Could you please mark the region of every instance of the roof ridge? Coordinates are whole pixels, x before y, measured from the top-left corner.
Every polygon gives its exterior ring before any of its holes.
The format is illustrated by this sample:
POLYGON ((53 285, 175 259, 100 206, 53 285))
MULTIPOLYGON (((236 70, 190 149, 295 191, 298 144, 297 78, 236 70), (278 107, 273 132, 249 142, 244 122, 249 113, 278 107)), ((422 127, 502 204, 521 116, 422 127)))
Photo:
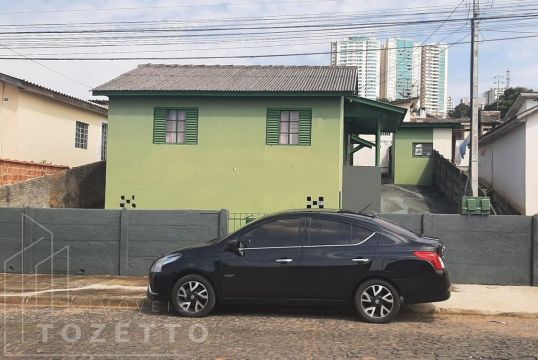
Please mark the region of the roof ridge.
MULTIPOLYGON (((75 101, 76 102, 82 103, 89 107, 94 107, 101 110, 108 112, 108 107, 100 105, 87 100, 82 99, 47 87, 27 80, 6 74, 0 72, 0 81, 5 81, 19 87, 22 85, 33 87, 43 91, 58 95, 75 101)), ((78 105, 71 102, 63 101, 74 106, 78 105)), ((84 107, 86 109, 92 111, 90 108, 84 107)), ((59 98, 55 100, 60 100, 59 98)))
POLYGON ((173 68, 178 67, 188 67, 195 68, 193 67, 210 68, 344 68, 355 69, 355 66, 333 65, 260 65, 252 64, 254 65, 246 64, 217 64, 213 65, 203 64, 159 64, 148 63, 144 64, 140 64, 136 67, 141 68, 164 67, 169 67, 173 68))

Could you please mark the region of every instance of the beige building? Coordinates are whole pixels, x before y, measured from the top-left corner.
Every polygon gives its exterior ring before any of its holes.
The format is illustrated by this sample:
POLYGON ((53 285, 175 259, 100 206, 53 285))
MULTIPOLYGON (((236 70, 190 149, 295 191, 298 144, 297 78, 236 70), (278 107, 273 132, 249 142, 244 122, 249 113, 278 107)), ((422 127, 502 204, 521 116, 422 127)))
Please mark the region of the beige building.
POLYGON ((107 122, 107 108, 93 103, 69 96, 29 82, 0 73, 0 159, 5 159, 58 165, 77 166, 101 160, 106 158, 106 151, 108 127, 107 122))

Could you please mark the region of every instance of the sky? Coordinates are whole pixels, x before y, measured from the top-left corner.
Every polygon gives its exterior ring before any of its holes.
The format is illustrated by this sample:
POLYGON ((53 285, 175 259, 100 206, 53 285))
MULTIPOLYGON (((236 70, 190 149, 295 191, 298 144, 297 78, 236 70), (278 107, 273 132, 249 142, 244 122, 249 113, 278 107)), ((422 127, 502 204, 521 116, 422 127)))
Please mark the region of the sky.
MULTIPOLYGON (((450 33, 450 23, 443 24, 439 30, 435 31, 439 24, 431 25, 420 34, 414 33, 409 34, 405 28, 393 33, 386 33, 382 27, 377 29, 374 34, 355 29, 334 33, 325 33, 322 39, 306 36, 298 40, 288 39, 274 41, 260 39, 254 42, 231 41, 221 44, 215 43, 192 45, 184 43, 180 35, 168 38, 172 45, 162 46, 142 46, 125 41, 123 46, 114 48, 36 49, 30 46, 16 47, 11 37, 1 32, 20 30, 18 26, 32 24, 66 23, 75 24, 91 22, 144 21, 182 21, 197 22, 207 25, 221 21, 233 24, 230 18, 255 18, 273 16, 277 17, 308 14, 324 14, 328 20, 339 14, 378 11, 382 12, 402 8, 418 9, 427 7, 440 6, 468 9, 470 0, 443 0, 435 1, 385 0, 302 0, 196 0, 173 1, 169 0, 109 0, 105 2, 70 0, 24 0, 12 1, 0 0, 0 31, 0 45, 10 47, 18 53, 28 56, 35 54, 56 54, 60 56, 182 56, 216 56, 285 53, 330 52, 330 42, 350 36, 373 35, 380 39, 396 35, 423 42, 429 35, 428 43, 442 41, 446 43, 457 42, 465 33, 450 33), (142 50, 146 53, 136 53, 142 50)), ((41 85, 85 99, 91 98, 91 89, 143 63, 224 64, 328 65, 331 57, 327 54, 285 57, 238 59, 89 61, 48 61, 12 60, 0 59, 0 72, 25 79, 41 85)), ((511 69, 511 85, 538 88, 538 37, 498 42, 485 42, 480 44, 479 79, 479 89, 480 93, 494 86, 494 75, 504 75, 507 69, 511 69)), ((458 44, 449 48, 448 92, 457 105, 460 98, 469 95, 469 70, 470 44, 458 44)), ((530 20, 526 25, 527 32, 511 29, 501 32, 492 31, 491 26, 480 34, 481 39, 518 36, 532 33, 533 25, 538 35, 538 27, 530 20)), ((484 8, 511 3, 517 11, 517 2, 502 0, 482 1, 484 8)), ((0 56, 19 56, 11 50, 0 48, 0 56)))

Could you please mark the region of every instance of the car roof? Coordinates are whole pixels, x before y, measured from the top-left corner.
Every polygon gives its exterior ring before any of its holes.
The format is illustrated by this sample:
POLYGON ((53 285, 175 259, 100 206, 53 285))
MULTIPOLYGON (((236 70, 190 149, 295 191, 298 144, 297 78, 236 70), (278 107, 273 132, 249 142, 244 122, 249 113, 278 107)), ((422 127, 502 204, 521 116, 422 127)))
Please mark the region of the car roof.
POLYGON ((284 215, 310 215, 315 214, 336 215, 340 215, 344 217, 349 217, 357 219, 370 220, 377 217, 374 213, 374 215, 366 214, 361 212, 349 210, 339 209, 294 209, 292 210, 287 210, 275 213, 269 214, 268 213, 267 217, 273 216, 284 215))

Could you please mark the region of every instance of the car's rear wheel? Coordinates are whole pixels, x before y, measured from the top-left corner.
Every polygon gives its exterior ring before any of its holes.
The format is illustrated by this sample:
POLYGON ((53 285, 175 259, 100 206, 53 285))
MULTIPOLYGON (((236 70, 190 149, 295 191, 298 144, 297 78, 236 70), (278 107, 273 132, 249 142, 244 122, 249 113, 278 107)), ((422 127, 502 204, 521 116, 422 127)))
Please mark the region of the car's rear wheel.
POLYGON ((205 277, 194 274, 183 276, 177 281, 172 290, 172 302, 176 311, 180 315, 190 317, 201 317, 205 316, 211 312, 215 305, 216 299, 216 294, 212 285, 205 277))
POLYGON ((366 281, 359 286, 355 294, 354 302, 357 310, 360 316, 364 321, 372 323, 386 323, 392 321, 398 313, 400 308, 400 297, 398 292, 394 286, 385 280, 377 279, 372 279, 366 281))

